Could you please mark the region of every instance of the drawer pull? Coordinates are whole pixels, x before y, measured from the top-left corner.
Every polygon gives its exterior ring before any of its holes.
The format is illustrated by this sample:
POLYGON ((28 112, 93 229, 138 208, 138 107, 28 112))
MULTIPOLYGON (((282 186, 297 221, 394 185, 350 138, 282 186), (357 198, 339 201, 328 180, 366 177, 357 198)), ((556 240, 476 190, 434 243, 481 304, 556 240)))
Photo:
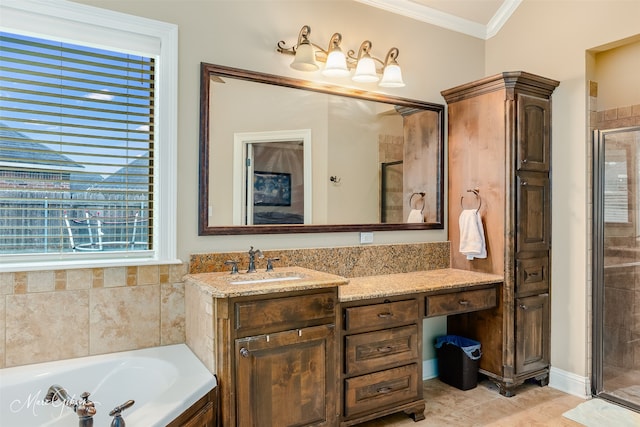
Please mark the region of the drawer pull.
POLYGON ((386 347, 378 347, 377 350, 378 352, 383 353, 387 353, 392 351, 392 347, 388 346, 384 346, 386 347))
POLYGON ((389 318, 394 316, 393 313, 389 312, 382 312, 384 313, 379 313, 378 316, 380 318, 389 318))
POLYGON ((465 306, 469 305, 470 302, 467 300, 459 300, 459 304, 463 306, 465 306))
POLYGON ((381 387, 376 390, 377 393, 381 394, 385 394, 390 392, 394 390, 390 387, 381 387))
POLYGON ((250 356, 250 352, 246 348, 242 347, 239 352, 242 357, 247 358, 250 356))

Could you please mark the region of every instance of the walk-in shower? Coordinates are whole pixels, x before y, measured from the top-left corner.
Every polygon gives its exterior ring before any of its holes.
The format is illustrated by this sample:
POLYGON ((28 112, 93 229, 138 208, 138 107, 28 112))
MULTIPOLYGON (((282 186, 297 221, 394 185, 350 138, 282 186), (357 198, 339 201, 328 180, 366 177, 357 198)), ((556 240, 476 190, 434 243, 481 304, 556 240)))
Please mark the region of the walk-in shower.
POLYGON ((593 249, 593 394, 640 411, 640 126, 594 131, 593 232, 594 241, 593 249))

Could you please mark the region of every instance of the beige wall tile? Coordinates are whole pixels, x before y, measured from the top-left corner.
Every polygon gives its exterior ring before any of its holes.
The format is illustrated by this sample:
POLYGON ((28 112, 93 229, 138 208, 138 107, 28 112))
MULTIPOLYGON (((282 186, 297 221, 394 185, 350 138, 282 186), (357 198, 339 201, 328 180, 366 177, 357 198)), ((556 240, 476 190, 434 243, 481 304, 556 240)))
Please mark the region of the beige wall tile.
POLYGON ((143 285, 156 284, 160 283, 159 276, 159 267, 154 265, 155 266, 139 266, 137 274, 138 276, 137 281, 137 285, 143 285))
POLYGON ((88 355, 89 331, 87 327, 89 314, 89 293, 85 290, 77 291, 53 292, 6 296, 6 317, 5 358, 7 367, 47 361, 65 359, 84 356, 88 355))
POLYGON ((184 275, 187 274, 187 269, 188 263, 182 263, 180 264, 173 264, 169 266, 169 274, 168 283, 174 283, 181 282, 184 275))
POLYGON ((14 294, 14 273, 0 273, 0 295, 14 294))
POLYGON ((105 288, 112 287, 123 287, 127 285, 127 267, 114 267, 112 268, 105 268, 103 275, 104 275, 103 279, 105 288))
POLYGON ((216 372, 213 348, 214 348, 213 313, 213 304, 212 297, 201 292, 195 286, 189 285, 185 285, 185 305, 186 343, 194 353, 212 373, 216 372))
POLYGON ((67 289, 70 290, 85 289, 89 289, 92 287, 93 279, 93 273, 92 269, 73 269, 67 271, 67 289))
POLYGON ((54 271, 33 271, 27 273, 27 292, 46 292, 55 290, 55 276, 54 271))
POLYGON ((160 308, 161 321, 160 330, 161 345, 165 345, 181 343, 185 343, 185 310, 184 287, 184 283, 176 283, 174 284, 165 284, 161 285, 160 308))
POLYGON ((156 346, 160 344, 160 285, 143 286, 94 289, 90 290, 91 295, 90 308, 90 354, 100 354, 156 346))

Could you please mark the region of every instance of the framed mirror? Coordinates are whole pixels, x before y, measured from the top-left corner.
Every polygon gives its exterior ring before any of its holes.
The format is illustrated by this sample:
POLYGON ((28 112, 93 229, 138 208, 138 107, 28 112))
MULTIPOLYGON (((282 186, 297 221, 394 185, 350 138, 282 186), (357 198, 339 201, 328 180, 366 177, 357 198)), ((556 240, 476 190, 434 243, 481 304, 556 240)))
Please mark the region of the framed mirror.
POLYGON ((210 64, 201 63, 199 187, 199 235, 258 234, 443 229, 444 105, 437 104, 210 64))

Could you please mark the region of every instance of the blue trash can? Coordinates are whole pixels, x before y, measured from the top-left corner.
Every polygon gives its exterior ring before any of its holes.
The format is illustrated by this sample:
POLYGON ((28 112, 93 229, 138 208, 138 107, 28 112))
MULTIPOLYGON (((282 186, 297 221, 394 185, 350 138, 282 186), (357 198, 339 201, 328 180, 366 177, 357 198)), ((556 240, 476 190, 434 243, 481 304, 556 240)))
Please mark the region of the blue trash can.
POLYGON ((439 379, 447 384, 462 390, 474 389, 477 385, 479 361, 481 357, 481 343, 471 339, 455 335, 438 336, 435 341, 435 345, 438 361, 439 379))

